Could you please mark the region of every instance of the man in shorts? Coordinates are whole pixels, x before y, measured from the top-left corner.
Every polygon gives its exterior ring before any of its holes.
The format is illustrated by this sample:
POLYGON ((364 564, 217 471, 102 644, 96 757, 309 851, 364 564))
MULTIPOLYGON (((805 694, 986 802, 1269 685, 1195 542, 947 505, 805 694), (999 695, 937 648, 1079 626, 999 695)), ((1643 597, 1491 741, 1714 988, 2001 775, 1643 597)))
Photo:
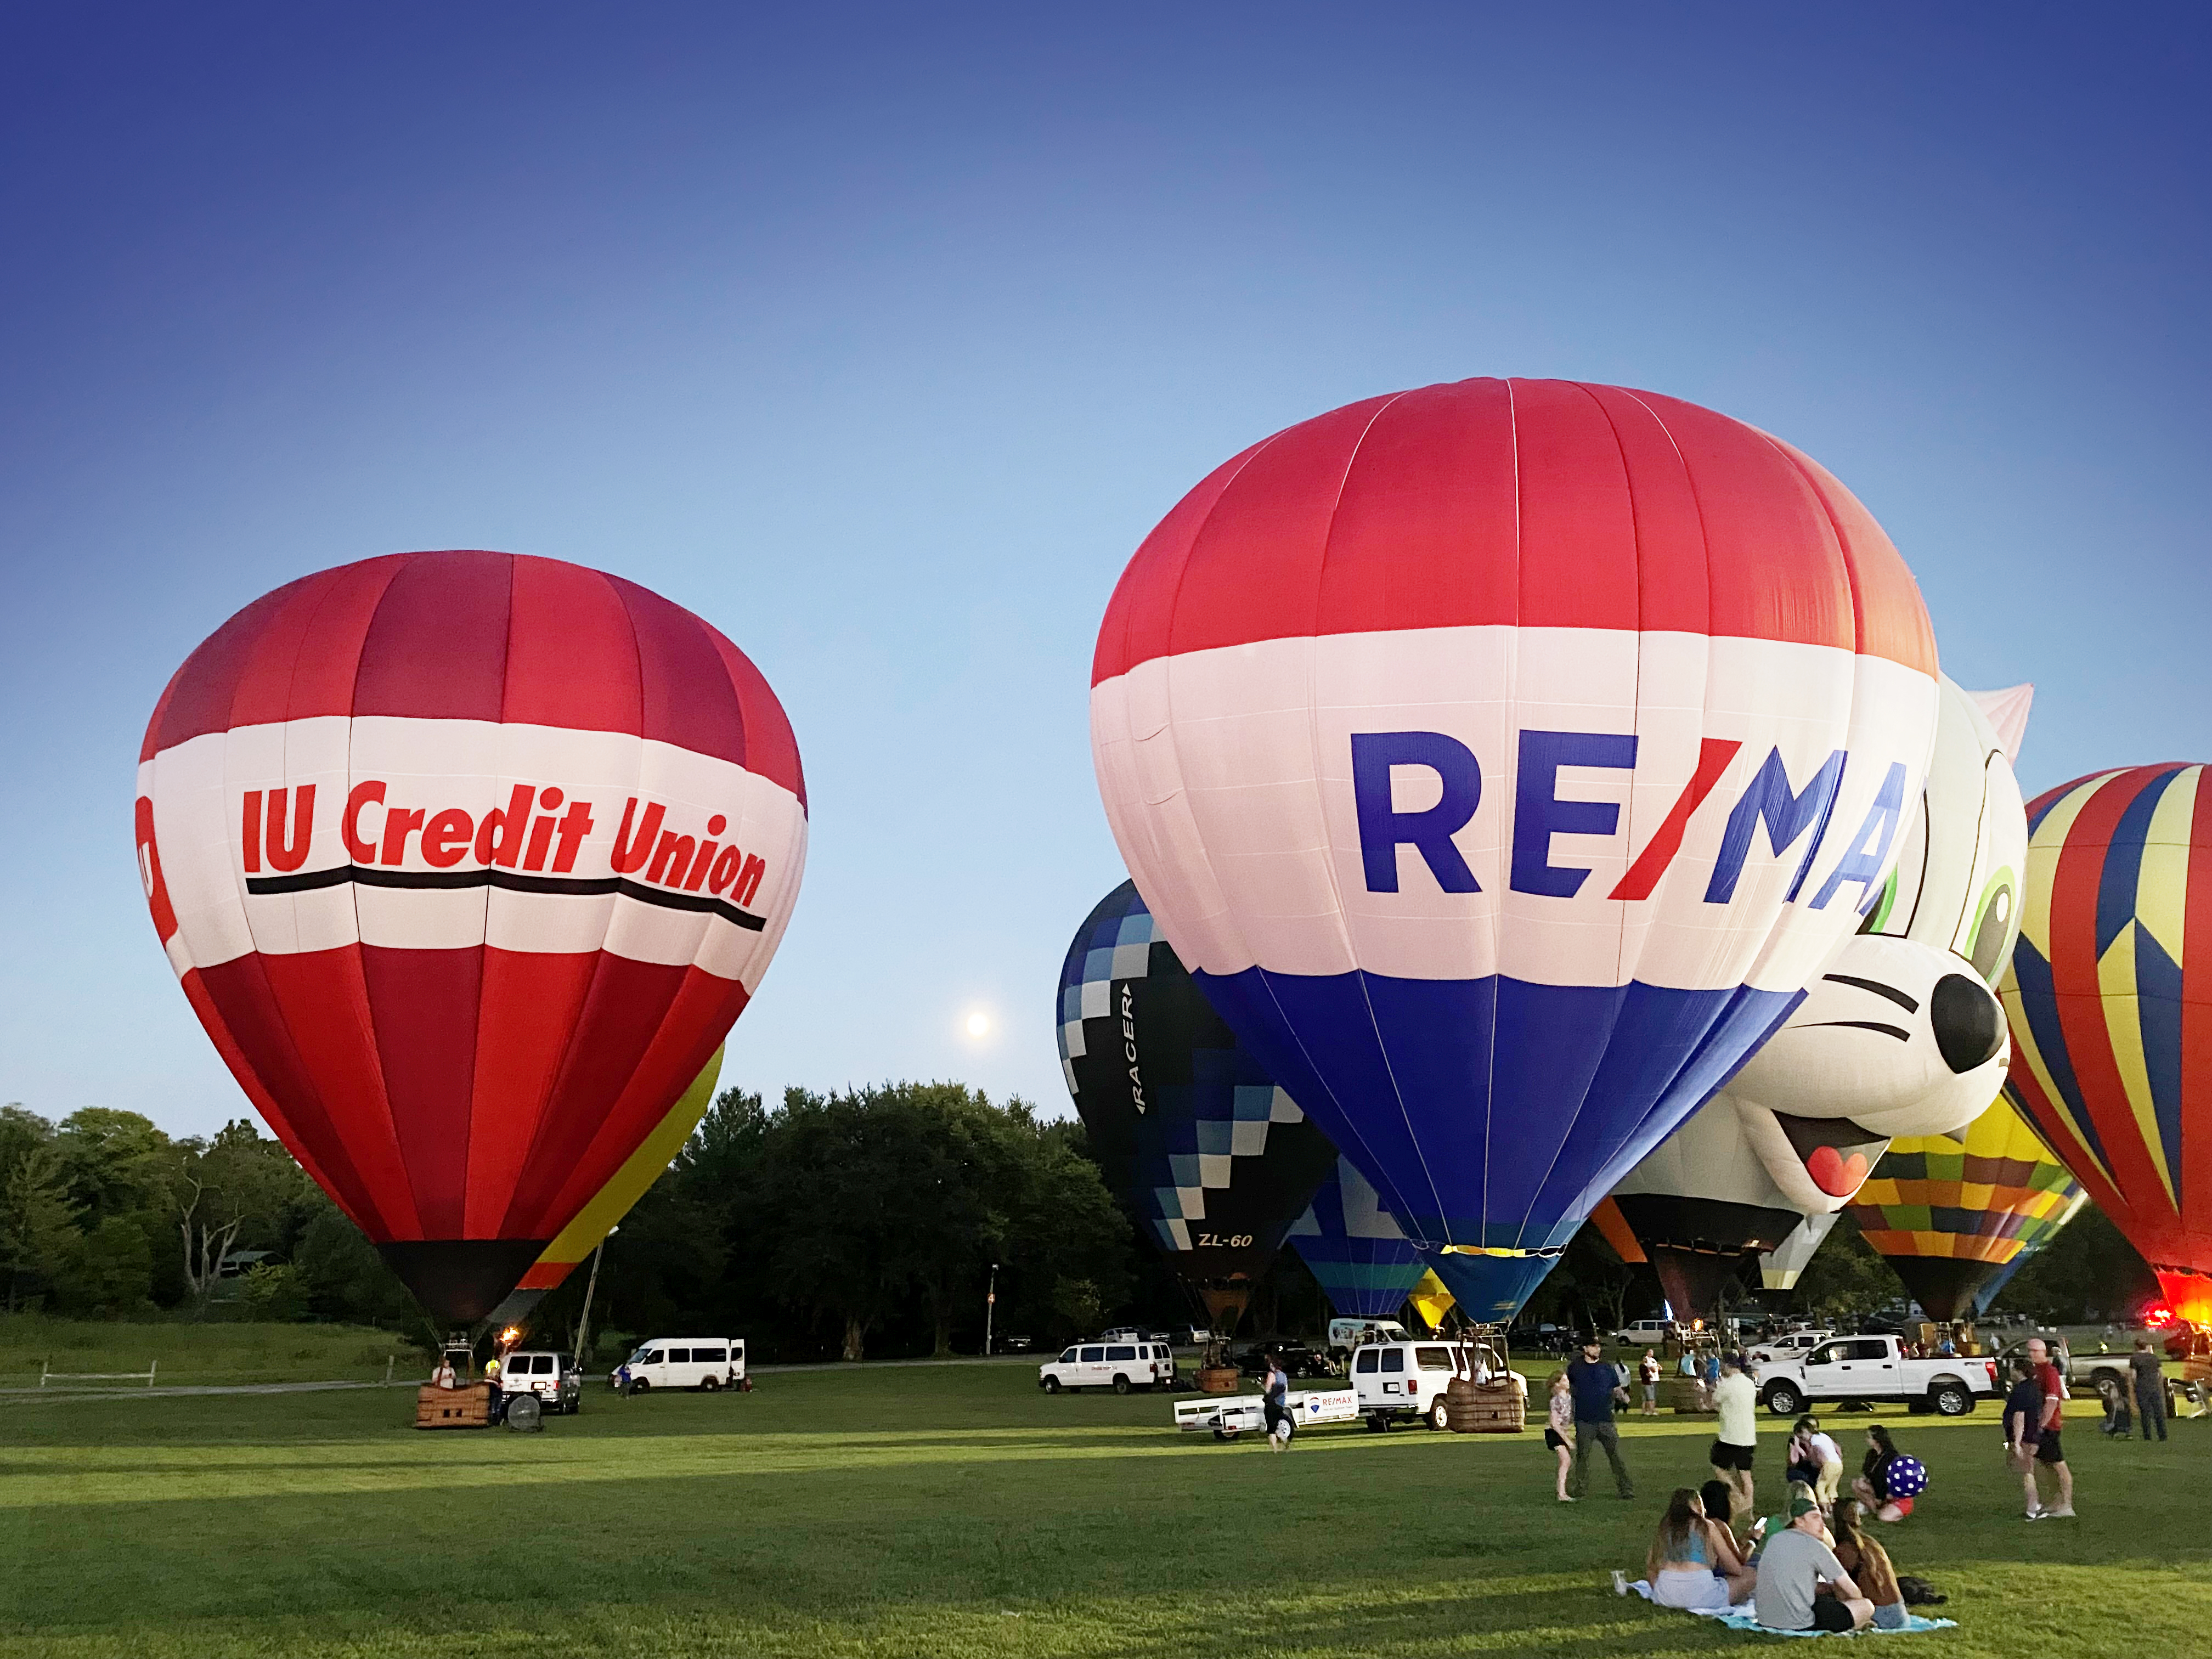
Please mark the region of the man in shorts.
POLYGON ((2065 1396, 2064 1385, 2057 1366, 2051 1362, 2046 1343, 2040 1338, 2031 1338, 2027 1345, 2027 1355, 2037 1381, 2040 1410, 2035 1463, 2055 1474, 2057 1504, 2038 1505, 2029 1519, 2075 1518, 2072 1475, 2065 1460, 2061 1435, 2061 1417, 2065 1396))
POLYGON ((1656 1415, 1656 1391, 1661 1372, 1660 1362, 1656 1353, 1647 1347, 1639 1362, 1638 1371, 1642 1389, 1642 1413, 1646 1416, 1656 1415))
POLYGON ((1735 1512, 1748 1515, 1753 1511, 1753 1470, 1756 1446, 1756 1387, 1743 1370, 1741 1356, 1730 1353, 1720 1359, 1720 1376, 1713 1389, 1713 1400, 1720 1419, 1709 1455, 1715 1478, 1729 1485, 1735 1498, 1735 1512))
POLYGON ((2003 1422, 2008 1467, 2021 1476, 2026 1519, 2037 1519, 2040 1507, 2034 1472, 2042 1413, 2042 1389, 2033 1365, 2024 1358, 2016 1358, 2010 1362, 2011 1387, 2004 1404, 2003 1422))
POLYGON ((1796 1496, 1790 1500, 1789 1528, 1768 1537, 1759 1553, 1753 1605, 1759 1625, 1770 1630, 1845 1633, 1869 1626, 1875 1609, 1822 1538, 1822 1519, 1818 1504, 1808 1496, 1796 1496), (1833 1593, 1828 1596, 1818 1593, 1823 1580, 1833 1593))

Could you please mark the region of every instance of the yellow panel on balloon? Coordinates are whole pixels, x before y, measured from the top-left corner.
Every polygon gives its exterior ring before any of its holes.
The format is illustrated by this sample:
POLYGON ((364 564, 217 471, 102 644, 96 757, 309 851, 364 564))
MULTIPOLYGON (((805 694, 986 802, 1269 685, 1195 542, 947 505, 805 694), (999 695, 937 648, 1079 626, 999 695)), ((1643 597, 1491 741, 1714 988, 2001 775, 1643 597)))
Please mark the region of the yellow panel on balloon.
POLYGON ((1455 1299, 1433 1272, 1425 1272, 1407 1298, 1421 1319, 1432 1331, 1438 1328, 1444 1315, 1454 1304, 1455 1299))
POLYGON ((724 1052, 718 1048, 702 1071, 629 1158, 548 1246, 521 1279, 519 1289, 544 1291, 558 1286, 576 1264, 592 1251, 673 1161, 711 1105, 724 1052))

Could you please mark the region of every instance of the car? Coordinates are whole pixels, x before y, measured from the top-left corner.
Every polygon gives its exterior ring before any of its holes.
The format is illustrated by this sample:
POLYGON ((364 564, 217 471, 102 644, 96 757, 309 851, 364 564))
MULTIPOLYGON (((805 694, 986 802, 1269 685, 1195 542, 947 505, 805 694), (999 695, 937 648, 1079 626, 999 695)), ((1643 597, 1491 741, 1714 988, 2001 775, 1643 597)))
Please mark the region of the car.
POLYGON ((1340 1317, 1332 1319, 1327 1328, 1326 1346, 1328 1354, 1340 1360, 1347 1359, 1356 1349, 1365 1343, 1411 1340, 1412 1334, 1401 1322, 1382 1318, 1340 1317))
POLYGON ((1616 1344, 1651 1346, 1663 1343, 1672 1333, 1673 1322, 1663 1319, 1644 1319, 1637 1321, 1613 1333, 1611 1340, 1616 1344))
POLYGON ((1793 1359, 1802 1357, 1833 1334, 1829 1329, 1821 1328, 1789 1331, 1753 1346, 1748 1351, 1748 1358, 1754 1367, 1781 1359, 1793 1359))
POLYGON ((566 1356, 543 1351, 520 1351, 507 1354, 501 1363, 500 1381, 502 1392, 508 1395, 528 1393, 537 1395, 545 1412, 574 1415, 580 1409, 582 1375, 566 1356))
POLYGON ((1110 1387, 1117 1395, 1161 1385, 1174 1386, 1176 1366, 1170 1346, 1156 1341, 1100 1341, 1071 1346, 1054 1359, 1045 1362, 1038 1368, 1038 1386, 1048 1394, 1075 1391, 1086 1387, 1110 1387))
POLYGON ((1238 1368, 1243 1376, 1256 1377, 1265 1375, 1269 1353, 1274 1354, 1288 1376, 1293 1378, 1321 1378, 1336 1374, 1328 1358, 1294 1340, 1252 1343, 1249 1352, 1241 1359, 1238 1368))
POLYGON ((1009 1334, 998 1339, 996 1346, 1001 1352, 1026 1352, 1034 1346, 1033 1338, 1026 1334, 1009 1334))
POLYGON ((745 1386, 744 1340, 723 1337, 655 1337, 642 1342, 610 1378, 610 1384, 633 1395, 646 1394, 656 1389, 689 1389, 707 1393, 745 1386))
POLYGON ((1353 1354, 1351 1374, 1361 1412, 1374 1431, 1386 1431, 1401 1419, 1417 1419, 1440 1431, 1449 1426, 1444 1391, 1455 1376, 1472 1376, 1477 1381, 1490 1381, 1501 1375, 1512 1377, 1525 1407, 1528 1388, 1526 1377, 1507 1370, 1496 1352, 1486 1344, 1413 1340, 1364 1345, 1353 1354))

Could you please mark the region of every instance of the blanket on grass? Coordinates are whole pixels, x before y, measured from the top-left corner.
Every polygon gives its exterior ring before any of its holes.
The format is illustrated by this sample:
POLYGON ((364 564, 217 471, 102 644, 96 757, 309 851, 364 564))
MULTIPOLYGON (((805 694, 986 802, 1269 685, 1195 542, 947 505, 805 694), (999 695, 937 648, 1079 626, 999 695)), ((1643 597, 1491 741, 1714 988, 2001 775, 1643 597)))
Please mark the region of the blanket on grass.
MULTIPOLYGON (((1735 1630, 1782 1638, 1809 1638, 1832 1635, 1843 1636, 1922 1633, 1956 1626, 1957 1621, 1947 1619, 1929 1619, 1909 1613, 1908 1622, 1902 1631, 1888 1631, 1872 1626, 1863 1632, 1835 1632, 1817 1630, 1784 1631, 1771 1629, 1760 1625, 1749 1606, 1718 1610, 1696 1610, 1697 1616, 1706 1617, 1735 1630)), ((1652 1590, 1647 1580, 1633 1580, 1629 1587, 1649 1601, 1652 1590)))

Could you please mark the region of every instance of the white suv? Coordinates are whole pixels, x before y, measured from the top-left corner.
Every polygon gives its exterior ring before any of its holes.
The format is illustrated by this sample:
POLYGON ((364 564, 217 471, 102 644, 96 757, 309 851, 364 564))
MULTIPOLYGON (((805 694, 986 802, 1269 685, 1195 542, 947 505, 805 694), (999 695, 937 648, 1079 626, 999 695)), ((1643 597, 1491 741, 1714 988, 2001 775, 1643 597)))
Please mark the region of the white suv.
POLYGON ((1527 1379, 1506 1370, 1496 1352, 1486 1345, 1408 1340, 1364 1345, 1354 1354, 1350 1371, 1361 1412, 1372 1431, 1385 1431, 1401 1418, 1425 1420, 1433 1430, 1448 1427, 1444 1390, 1455 1376, 1472 1376, 1477 1382, 1490 1381, 1502 1375, 1512 1376, 1525 1407, 1527 1379))
POLYGON ((1638 1345, 1650 1346, 1662 1344, 1674 1328, 1670 1322, 1662 1319, 1646 1319, 1638 1321, 1613 1333, 1613 1337, 1616 1344, 1626 1346, 1638 1345))
POLYGON ((1176 1367, 1170 1347, 1163 1340, 1086 1343, 1069 1347, 1055 1359, 1039 1365, 1038 1385, 1049 1394, 1089 1387, 1110 1387, 1118 1394, 1126 1394, 1134 1388, 1150 1389, 1159 1384, 1174 1385, 1176 1367))

